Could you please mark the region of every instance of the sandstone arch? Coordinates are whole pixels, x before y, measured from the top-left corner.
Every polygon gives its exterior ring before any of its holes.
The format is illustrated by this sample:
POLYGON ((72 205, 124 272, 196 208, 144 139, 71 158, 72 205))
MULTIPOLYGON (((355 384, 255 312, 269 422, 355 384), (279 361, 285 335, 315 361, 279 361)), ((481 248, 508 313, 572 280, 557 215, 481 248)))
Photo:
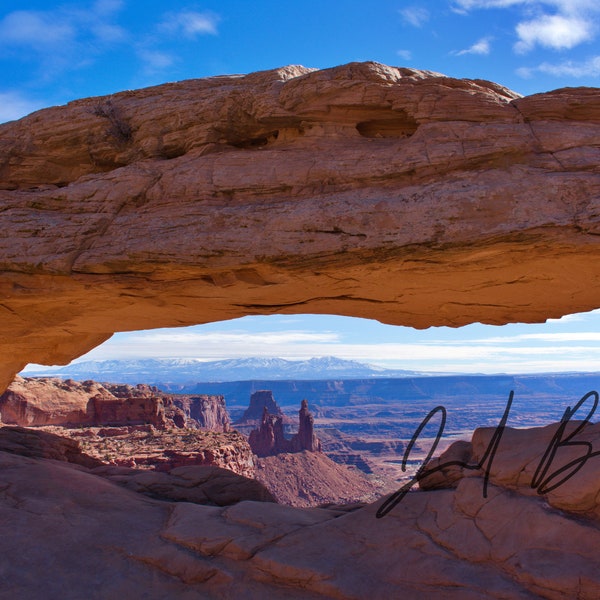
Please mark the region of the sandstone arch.
POLYGON ((478 80, 456 80, 434 73, 367 63, 357 63, 320 71, 293 66, 245 76, 212 77, 73 102, 0 126, 0 188, 2 235, 0 240, 1 388, 28 362, 64 363, 94 347, 116 331, 194 324, 252 314, 308 312, 362 316, 417 327, 540 320, 600 307, 600 106, 598 89, 566 89, 524 98, 496 84, 478 80))

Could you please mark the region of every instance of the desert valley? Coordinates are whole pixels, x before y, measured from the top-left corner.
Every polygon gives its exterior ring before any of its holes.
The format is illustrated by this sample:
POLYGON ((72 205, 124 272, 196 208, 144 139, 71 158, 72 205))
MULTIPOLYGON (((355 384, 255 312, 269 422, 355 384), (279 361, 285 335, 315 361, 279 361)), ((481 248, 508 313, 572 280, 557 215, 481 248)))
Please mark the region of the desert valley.
MULTIPOLYGON (((193 388, 207 387, 211 394, 174 394, 146 384, 81 382, 53 377, 18 377, 0 397, 0 453, 5 453, 4 469, 15 469, 22 458, 68 467, 96 481, 91 487, 118 496, 117 488, 158 502, 225 509, 248 503, 300 507, 318 512, 302 515, 304 527, 379 508, 391 519, 380 499, 393 499, 404 484, 413 478, 435 440, 439 424, 425 428, 405 457, 405 452, 425 415, 434 405, 446 407, 448 420, 435 454, 442 457, 429 462, 431 475, 420 475, 409 498, 392 507, 398 513, 420 499, 417 491, 471 488, 467 497, 485 507, 488 501, 473 475, 484 475, 483 447, 505 411, 507 386, 520 395, 512 407, 494 465, 489 462, 494 499, 503 486, 529 493, 515 460, 534 464, 536 450, 541 456, 555 426, 550 425, 591 386, 599 387, 600 375, 581 373, 531 376, 433 376, 332 380, 320 379, 193 383, 193 388), (220 388, 239 395, 244 388, 250 391, 249 404, 228 410, 225 396, 212 393, 220 388), (451 465, 458 459, 465 466, 477 463, 477 455, 481 464, 472 475, 463 467, 451 465), (297 411, 296 395, 310 393, 312 414, 305 399, 297 411), (281 407, 270 389, 254 389, 268 383, 279 391, 281 407), (407 469, 399 468, 406 457, 407 469)), ((188 566, 154 548, 142 559, 189 587, 210 580, 215 598, 236 588, 223 580, 222 567, 188 566)), ((585 504, 574 493, 578 487, 572 483, 564 491, 545 496, 559 510, 553 518, 569 519, 569 512, 581 515, 562 532, 575 532, 577 520, 593 518, 595 503, 585 504)), ((222 537, 238 518, 227 526, 227 520, 216 527, 213 541, 203 533, 206 557, 260 557, 260 538, 230 555, 231 539, 222 537)), ((492 560, 484 569, 495 571, 494 593, 486 597, 529 597, 524 583, 508 584, 516 572, 504 580, 505 569, 492 560)), ((186 548, 197 533, 185 532, 194 510, 186 508, 161 535, 186 548)), ((362 598, 343 586, 326 584, 304 582, 305 591, 296 597, 362 598)), ((279 582, 269 593, 289 595, 291 582, 281 565, 270 576, 279 582)), ((450 529, 465 526, 460 520, 465 508, 458 506, 449 522, 450 529)), ((593 425, 584 439, 600 442, 600 429, 593 425)), ((278 537, 290 526, 279 523, 270 535, 278 537)), ((522 515, 535 520, 535 502, 522 515)), ((448 548, 449 541, 434 536, 433 543, 448 548)), ((414 593, 426 593, 427 585, 420 581, 414 593)), ((329 358, 341 367, 361 367, 329 358)), ((572 583, 551 584, 570 591, 572 583)), ((430 510, 439 515, 442 507, 433 503, 430 510)), ((318 575, 314 565, 303 577, 318 575)), ((541 586, 541 597, 555 597, 541 586)), ((483 559, 476 547, 469 554, 483 559)), ((4 490, 21 489, 15 482, 4 490)), ((464 552, 457 546, 450 546, 453 552, 464 552)), ((447 589, 443 597, 455 597, 447 589)), ((419 553, 412 560, 424 560, 419 553)))

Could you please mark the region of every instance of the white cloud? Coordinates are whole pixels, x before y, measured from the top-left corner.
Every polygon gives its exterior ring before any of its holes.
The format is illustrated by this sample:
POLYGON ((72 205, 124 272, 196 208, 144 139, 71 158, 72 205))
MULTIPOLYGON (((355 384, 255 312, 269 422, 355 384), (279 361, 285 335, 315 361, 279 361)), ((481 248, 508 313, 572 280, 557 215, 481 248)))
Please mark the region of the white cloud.
POLYGON ((18 119, 30 113, 43 107, 42 103, 25 98, 23 95, 17 92, 0 92, 0 123, 18 119))
POLYGON ((531 9, 547 6, 553 8, 559 12, 564 13, 572 13, 585 11, 598 10, 598 5, 597 0, 455 0, 454 6, 460 10, 465 11, 481 9, 507 8, 517 6, 527 7, 531 9))
MULTIPOLYGON (((593 40, 597 33, 597 15, 600 11, 600 2, 596 0, 456 0, 454 5, 457 11, 464 14, 479 9, 521 7, 522 17, 514 29, 518 40, 514 45, 515 52, 523 54, 538 46, 555 50, 568 50, 582 43, 593 40)), ((524 77, 530 76, 532 72, 523 68, 520 73, 524 77)))
POLYGON ((421 27, 429 20, 430 14, 428 10, 424 8, 416 6, 410 6, 412 7, 407 7, 398 11, 401 16, 406 23, 412 26, 417 27, 421 27))
POLYGON ((109 43, 119 42, 125 40, 127 36, 126 31, 121 27, 104 23, 100 23, 92 26, 91 31, 98 40, 105 43, 109 43))
POLYGON ((530 78, 535 72, 539 72, 557 77, 570 77, 574 78, 591 77, 600 77, 600 55, 581 62, 565 61, 555 64, 546 62, 542 63, 536 67, 523 67, 517 70, 517 74, 524 78, 530 78))
POLYGON ((193 38, 199 35, 217 35, 218 31, 217 26, 220 19, 217 15, 211 12, 206 12, 183 11, 167 15, 159 28, 171 34, 181 34, 187 37, 193 38))
POLYGON ((536 44, 545 47, 559 50, 571 48, 594 38, 594 28, 589 20, 575 16, 551 15, 543 15, 537 18, 517 24, 516 30, 519 40, 514 46, 516 53, 525 53, 532 49, 536 44))
POLYGON ((491 48, 490 43, 492 38, 486 37, 479 40, 471 46, 469 48, 456 52, 455 55, 460 56, 469 54, 482 55, 489 55, 491 48))
POLYGON ((600 77, 600 56, 596 56, 584 62, 576 62, 568 61, 558 64, 542 63, 537 69, 538 71, 555 76, 566 76, 578 78, 591 76, 596 77, 600 77))
POLYGON ((187 344, 201 347, 210 344, 222 345, 229 344, 265 345, 307 343, 331 343, 339 341, 338 333, 326 332, 295 331, 287 331, 265 332, 258 333, 246 332, 212 332, 208 333, 180 332, 148 333, 143 336, 145 343, 168 344, 187 344))
POLYGON ((411 60, 412 58, 412 52, 409 50, 399 50, 395 53, 405 60, 411 60))
POLYGON ((172 66, 175 62, 175 57, 167 52, 148 50, 143 49, 138 51, 138 55, 145 64, 147 71, 158 71, 172 66))
POLYGON ((75 36, 73 25, 58 15, 33 11, 15 11, 5 16, 0 23, 0 40, 3 45, 10 45, 25 46, 42 49, 59 44, 69 44, 75 36))

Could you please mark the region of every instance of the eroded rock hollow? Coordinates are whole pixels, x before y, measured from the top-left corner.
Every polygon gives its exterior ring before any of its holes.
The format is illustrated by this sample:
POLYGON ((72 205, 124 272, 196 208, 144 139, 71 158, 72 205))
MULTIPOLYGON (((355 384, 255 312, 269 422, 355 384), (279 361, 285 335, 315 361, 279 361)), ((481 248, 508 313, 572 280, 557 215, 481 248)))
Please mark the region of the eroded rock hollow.
POLYGON ((357 63, 319 71, 294 66, 243 76, 212 77, 78 101, 0 126, 1 289, 0 389, 27 363, 66 363, 119 331, 195 324, 253 314, 288 313, 331 313, 366 317, 416 327, 542 320, 600 307, 600 106, 597 89, 566 89, 523 98, 499 85, 479 80, 456 80, 434 73, 370 63, 357 63))

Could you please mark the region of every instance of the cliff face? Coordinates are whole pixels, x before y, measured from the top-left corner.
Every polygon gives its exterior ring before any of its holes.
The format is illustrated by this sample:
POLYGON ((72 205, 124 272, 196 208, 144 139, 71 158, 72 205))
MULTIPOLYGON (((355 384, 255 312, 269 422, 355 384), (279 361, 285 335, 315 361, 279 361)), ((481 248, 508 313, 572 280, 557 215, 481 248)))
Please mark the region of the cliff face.
POLYGON ((264 411, 271 415, 284 418, 284 414, 274 398, 272 391, 268 390, 259 390, 251 394, 249 405, 239 421, 240 424, 257 421, 258 423, 263 419, 264 411))
POLYGON ((179 409, 183 412, 183 422, 188 426, 195 422, 201 428, 215 431, 230 432, 230 419, 226 408, 225 399, 222 395, 198 395, 192 396, 178 395, 176 396, 169 396, 170 400, 169 404, 179 409))
POLYGON ((253 314, 304 312, 356 315, 415 327, 542 320, 600 306, 600 250, 596 239, 600 224, 599 111, 596 89, 566 89, 525 98, 488 81, 451 79, 438 74, 371 63, 356 63, 319 71, 294 66, 250 75, 190 81, 84 100, 38 112, 19 121, 0 126, 0 201, 3 207, 0 246, 0 290, 3 313, 0 358, 3 386, 28 362, 65 363, 108 338, 114 331, 194 324, 253 314))
POLYGON ((145 385, 100 384, 92 381, 79 382, 49 378, 27 378, 17 377, 0 397, 0 422, 24 426, 58 425, 115 426, 150 424, 162 430, 168 426, 206 429, 225 432, 229 431, 229 417, 225 407, 225 399, 221 396, 179 396, 164 394, 156 388, 145 385))

